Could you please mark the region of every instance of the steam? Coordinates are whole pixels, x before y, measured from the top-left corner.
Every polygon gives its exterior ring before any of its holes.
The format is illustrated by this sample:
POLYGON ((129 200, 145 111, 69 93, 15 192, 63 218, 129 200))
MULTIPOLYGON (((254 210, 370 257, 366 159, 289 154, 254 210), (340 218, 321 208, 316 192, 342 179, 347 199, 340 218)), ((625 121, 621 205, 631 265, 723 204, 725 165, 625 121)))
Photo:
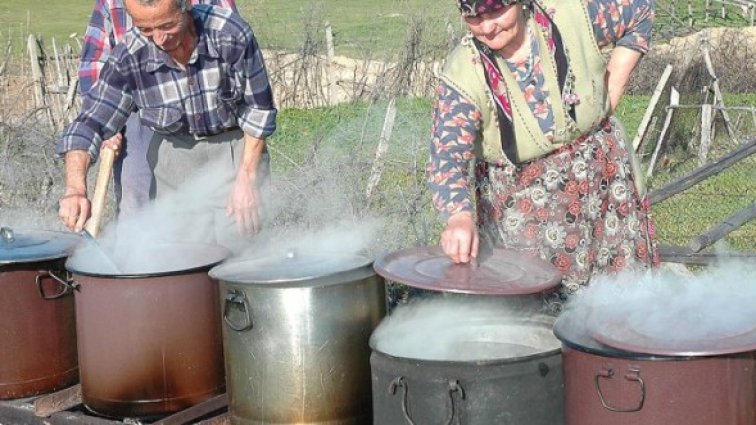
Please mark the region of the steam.
POLYGON ((676 349, 691 351, 704 351, 713 344, 725 344, 728 338, 744 338, 756 346, 756 264, 731 261, 727 261, 711 267, 695 275, 682 275, 663 270, 647 272, 642 274, 624 274, 599 277, 569 302, 567 308, 584 315, 588 332, 593 332, 595 337, 603 342, 638 345, 648 344, 648 349, 654 351, 671 351, 676 349))
POLYGON ((535 314, 516 308, 516 301, 505 298, 466 297, 453 295, 446 298, 436 298, 418 301, 395 309, 393 313, 382 321, 371 337, 371 345, 378 350, 393 356, 415 359, 446 361, 476 361, 497 360, 534 355, 558 349, 559 345, 551 330, 551 318, 535 314))

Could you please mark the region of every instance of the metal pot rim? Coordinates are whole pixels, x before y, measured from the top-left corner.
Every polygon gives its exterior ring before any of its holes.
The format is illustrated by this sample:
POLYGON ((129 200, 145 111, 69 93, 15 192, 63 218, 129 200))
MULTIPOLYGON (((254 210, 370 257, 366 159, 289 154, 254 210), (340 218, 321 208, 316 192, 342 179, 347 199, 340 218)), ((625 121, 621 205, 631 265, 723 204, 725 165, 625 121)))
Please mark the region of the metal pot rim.
MULTIPOLYGON (((524 361, 531 359, 546 357, 560 352, 561 348, 558 343, 551 349, 544 349, 535 353, 523 355, 498 358, 474 360, 448 360, 428 359, 417 357, 411 357, 389 353, 379 348, 375 331, 369 340, 369 345, 372 350, 391 358, 408 362, 416 362, 420 361, 438 365, 462 365, 466 364, 475 365, 488 365, 505 364, 524 361)), ((549 331, 553 322, 553 317, 543 314, 537 314, 529 317, 520 319, 519 323, 529 325, 535 328, 539 327, 544 331, 549 331)), ((496 324, 488 318, 482 317, 471 317, 463 326, 474 327, 479 323, 469 323, 469 321, 480 321, 484 324, 496 324)), ((509 322, 507 325, 512 326, 509 322)))
MULTIPOLYGON (((339 268, 318 273, 305 273, 289 274, 281 273, 279 269, 271 272, 266 269, 266 273, 257 273, 249 268, 257 261, 264 266, 265 259, 233 259, 222 263, 210 270, 210 276, 220 281, 236 285, 244 285, 264 287, 309 287, 312 282, 316 282, 318 286, 325 286, 342 283, 346 280, 354 280, 375 274, 372 265, 372 259, 361 255, 348 255, 349 262, 345 263, 345 268, 339 268)), ((275 268, 281 269, 279 262, 275 268)), ((330 258, 328 255, 322 258, 330 258)), ((272 259, 278 261, 278 257, 272 259)))
POLYGON ((548 357, 561 352, 560 346, 554 349, 523 356, 519 356, 496 359, 480 360, 438 360, 399 356, 389 354, 377 348, 372 338, 369 344, 373 352, 387 357, 393 360, 401 362, 415 363, 420 362, 430 365, 447 366, 488 366, 499 365, 523 362, 528 360, 548 357))
MULTIPOLYGON (((47 230, 17 229, 11 232, 16 239, 25 238, 36 241, 31 245, 8 249, 0 249, 0 266, 6 265, 25 264, 55 260, 65 258, 69 256, 71 251, 77 243, 81 240, 79 235, 72 233, 47 230)), ((0 248, 7 246, 7 242, 0 240, 0 248)), ((3 227, 3 231, 10 230, 9 228, 3 227)))
POLYGON ((580 326, 574 326, 573 318, 570 312, 564 312, 555 320, 553 331, 555 336, 562 342, 563 346, 582 352, 599 356, 644 361, 677 361, 692 360, 716 357, 737 356, 749 353, 745 351, 741 352, 724 354, 690 355, 682 353, 678 355, 666 354, 657 354, 633 352, 624 350, 606 345, 594 339, 585 328, 580 329, 580 326))
POLYGON ((161 245, 167 245, 190 246, 207 250, 208 254, 204 256, 205 261, 199 261, 195 264, 187 267, 171 268, 164 270, 137 272, 128 271, 120 273, 116 272, 105 272, 98 270, 90 271, 83 267, 78 267, 73 261, 74 257, 70 257, 66 262, 65 267, 67 271, 78 275, 101 278, 128 279, 136 279, 172 276, 195 273, 199 271, 208 270, 224 261, 229 254, 228 250, 221 246, 203 243, 192 242, 186 243, 158 244, 161 245))

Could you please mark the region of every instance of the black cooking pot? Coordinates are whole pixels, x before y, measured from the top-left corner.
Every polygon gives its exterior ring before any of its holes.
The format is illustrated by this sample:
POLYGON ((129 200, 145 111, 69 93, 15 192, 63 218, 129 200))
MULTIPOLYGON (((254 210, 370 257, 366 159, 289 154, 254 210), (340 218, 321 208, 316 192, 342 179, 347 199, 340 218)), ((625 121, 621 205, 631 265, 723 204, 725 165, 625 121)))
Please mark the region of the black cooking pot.
POLYGON ((64 261, 69 251, 78 240, 77 236, 68 233, 33 230, 12 230, 4 226, 0 231, 0 331, 0 399, 13 399, 51 392, 75 384, 78 379, 74 301, 71 291, 62 281, 64 261))
POLYGON ((645 354, 626 351, 602 344, 592 337, 585 325, 587 321, 585 313, 578 310, 567 310, 557 319, 554 328, 555 335, 562 341, 565 394, 566 425, 636 425, 709 425, 713 424, 744 425, 756 425, 756 376, 753 351, 703 356, 683 356, 645 354))
MULTIPOLYGON (((434 326, 418 318, 417 327, 410 321, 387 331, 381 336, 381 327, 371 338, 371 359, 374 419, 374 425, 431 424, 488 425, 497 424, 560 425, 563 421, 562 370, 559 343, 551 332, 552 318, 548 316, 517 317, 489 316, 482 314, 454 323, 444 323, 434 326), (439 348, 440 340, 450 333, 460 335, 459 339, 449 341, 448 347, 441 350, 423 350, 422 344, 407 352, 405 343, 396 344, 396 337, 401 335, 408 340, 429 338, 438 342, 434 345, 439 348)), ((414 305, 402 306, 403 313, 412 316, 414 305)), ((396 313, 385 320, 398 320, 396 313)))

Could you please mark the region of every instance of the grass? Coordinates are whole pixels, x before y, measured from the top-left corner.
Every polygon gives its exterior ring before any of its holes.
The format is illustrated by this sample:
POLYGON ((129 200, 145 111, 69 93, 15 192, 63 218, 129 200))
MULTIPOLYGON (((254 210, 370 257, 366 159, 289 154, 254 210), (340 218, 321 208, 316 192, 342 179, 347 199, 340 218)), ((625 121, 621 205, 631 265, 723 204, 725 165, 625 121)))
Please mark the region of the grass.
MULTIPOLYGON (((432 24, 424 26, 432 33, 423 35, 429 40, 444 40, 448 25, 454 27, 461 24, 453 0, 436 1, 430 0, 389 0, 381 1, 359 0, 312 0, 292 1, 270 0, 237 0, 237 5, 242 15, 251 23, 263 47, 270 48, 298 49, 302 44, 302 36, 307 33, 323 37, 323 29, 319 25, 328 20, 333 28, 336 53, 360 58, 368 53, 372 56, 398 51, 406 38, 407 24, 411 19, 421 19, 432 24)), ((12 1, 0 1, 0 41, 3 45, 9 36, 15 43, 26 38, 26 33, 41 34, 46 38, 55 37, 58 42, 68 38, 72 33, 83 34, 95 0, 66 0, 48 1, 40 0, 12 1)), ((671 0, 659 0, 656 25, 659 34, 684 30, 678 20, 687 21, 687 5, 677 1, 677 19, 672 18, 667 11, 673 9, 671 0)), ((726 19, 720 18, 718 8, 707 23, 703 18, 704 0, 694 0, 692 4, 696 27, 729 26, 749 25, 733 7, 726 19)))
MULTIPOLYGON (((756 159, 750 159, 735 166, 674 197, 651 207, 657 224, 659 242, 686 246, 692 238, 705 231, 751 203, 756 197, 756 159)), ((374 116, 369 121, 366 150, 370 151, 380 131, 380 123, 385 105, 372 107, 373 111, 369 113, 367 103, 305 110, 291 108, 280 112, 279 129, 270 141, 273 152, 274 164, 285 169, 304 160, 315 141, 326 139, 338 139, 345 149, 352 149, 359 142, 361 126, 367 115, 374 116)), ((398 102, 397 124, 395 134, 404 134, 391 140, 392 146, 418 142, 423 150, 430 133, 431 101, 426 99, 404 99, 398 102), (414 133, 410 140, 406 139, 408 133, 414 133)), ((625 124, 630 135, 635 133, 649 100, 649 96, 625 96, 618 108, 617 115, 625 124)), ((756 222, 752 222, 730 234, 726 239, 730 247, 739 250, 756 251, 756 222)), ((688 172, 676 173, 669 170, 660 172, 648 183, 652 189, 656 189, 688 172)), ((404 184, 408 177, 403 175, 393 175, 388 177, 393 183, 404 184)), ((743 97, 729 97, 729 102, 734 105, 743 105, 739 102, 752 98, 747 95, 743 97)))

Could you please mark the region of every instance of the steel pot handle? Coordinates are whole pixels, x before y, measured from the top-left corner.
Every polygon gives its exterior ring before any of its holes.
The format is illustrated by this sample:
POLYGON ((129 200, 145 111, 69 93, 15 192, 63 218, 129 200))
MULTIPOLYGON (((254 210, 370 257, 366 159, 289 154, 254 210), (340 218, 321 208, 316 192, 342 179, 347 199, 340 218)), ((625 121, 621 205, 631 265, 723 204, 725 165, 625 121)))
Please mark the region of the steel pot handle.
MULTIPOLYGON (((408 425, 415 425, 415 423, 411 417, 408 408, 408 394, 409 390, 407 382, 403 376, 398 376, 390 384, 388 390, 391 395, 395 395, 398 387, 403 388, 402 405, 402 413, 408 425)), ((465 400, 465 393, 463 388, 457 380, 448 380, 448 390, 450 402, 450 412, 448 418, 445 423, 445 425, 451 425, 455 415, 455 400, 453 396, 454 392, 459 392, 461 399, 465 400)))
POLYGON ((239 332, 245 331, 251 329, 253 325, 250 312, 250 307, 245 292, 238 290, 232 289, 227 292, 224 307, 223 318, 226 324, 233 330, 239 332), (239 324, 234 323, 229 317, 229 311, 232 306, 245 312, 245 323, 239 324))
POLYGON ((67 295, 79 287, 79 284, 75 282, 67 271, 64 278, 56 274, 51 270, 46 271, 40 271, 37 275, 35 279, 38 291, 42 299, 49 300, 54 300, 67 295), (42 281, 47 278, 51 278, 57 282, 58 282, 62 290, 51 295, 46 294, 44 288, 42 281))
POLYGON ((637 407, 623 408, 611 406, 607 403, 601 389, 600 380, 603 379, 612 379, 615 373, 614 368, 609 368, 596 374, 595 379, 595 385, 603 407, 614 412, 633 412, 640 411, 644 404, 646 393, 645 384, 640 374, 640 368, 630 366, 628 369, 629 373, 625 374, 624 378, 628 381, 634 381, 638 383, 640 388, 640 397, 637 407))

